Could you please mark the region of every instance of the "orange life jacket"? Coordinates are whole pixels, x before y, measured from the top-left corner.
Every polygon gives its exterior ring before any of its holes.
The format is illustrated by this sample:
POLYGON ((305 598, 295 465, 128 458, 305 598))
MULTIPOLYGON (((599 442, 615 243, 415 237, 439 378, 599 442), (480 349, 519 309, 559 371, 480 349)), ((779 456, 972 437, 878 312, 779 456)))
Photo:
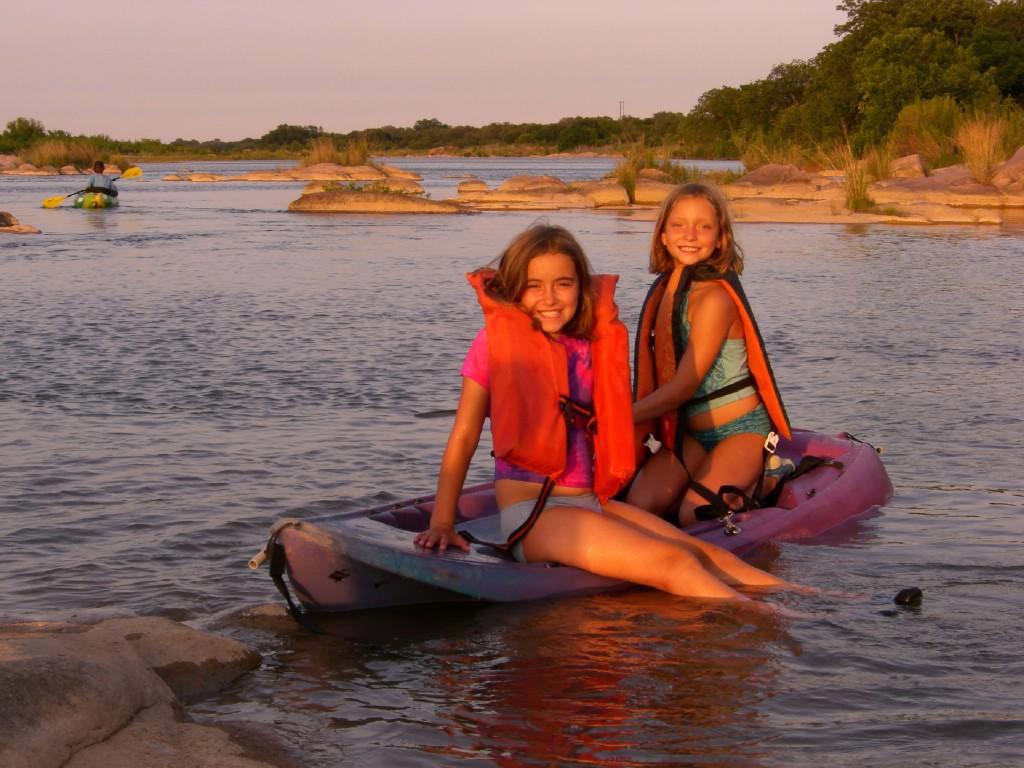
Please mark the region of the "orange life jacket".
MULTIPOLYGON (((665 272, 655 280, 643 304, 635 338, 633 395, 638 400, 648 395, 675 375, 676 366, 684 350, 680 348, 677 324, 673 323, 671 339, 655 339, 655 324, 657 313, 666 289, 669 275, 665 272), (655 366, 656 359, 662 364, 655 366)), ((715 280, 724 288, 735 304, 744 329, 748 365, 758 393, 778 434, 789 439, 791 435, 790 423, 768 359, 763 340, 738 277, 733 271, 715 280)), ((680 423, 685 424, 684 403, 680 408, 636 425, 637 461, 641 460, 643 447, 640 443, 645 435, 652 433, 663 443, 678 454, 681 449, 682 431, 679 427, 680 423)), ((679 299, 689 288, 690 280, 684 275, 675 293, 679 299)))
MULTIPOLYGON (((487 337, 491 403, 490 416, 495 456, 532 472, 554 478, 564 471, 568 448, 567 421, 564 409, 569 397, 568 361, 565 347, 534 326, 532 318, 513 304, 498 301, 488 296, 483 286, 496 273, 486 268, 466 275, 483 310, 487 337)), ((592 278, 595 294, 595 324, 592 332, 591 355, 594 374, 594 492, 604 502, 631 480, 635 467, 627 330, 619 319, 613 293, 618 276, 596 275, 592 278)))

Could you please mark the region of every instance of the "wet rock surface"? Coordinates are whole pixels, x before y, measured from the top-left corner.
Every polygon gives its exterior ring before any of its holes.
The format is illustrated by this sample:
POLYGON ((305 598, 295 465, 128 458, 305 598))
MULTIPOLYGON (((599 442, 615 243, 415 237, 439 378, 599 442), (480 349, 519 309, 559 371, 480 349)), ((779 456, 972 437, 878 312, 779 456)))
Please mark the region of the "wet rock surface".
POLYGON ((260 663, 259 653, 233 639, 193 629, 168 619, 152 617, 107 618, 92 626, 45 621, 0 626, 0 765, 11 768, 71 768, 137 766, 221 766, 243 768, 285 764, 284 758, 269 764, 246 755, 246 745, 231 738, 226 730, 190 722, 183 704, 214 693, 260 663))

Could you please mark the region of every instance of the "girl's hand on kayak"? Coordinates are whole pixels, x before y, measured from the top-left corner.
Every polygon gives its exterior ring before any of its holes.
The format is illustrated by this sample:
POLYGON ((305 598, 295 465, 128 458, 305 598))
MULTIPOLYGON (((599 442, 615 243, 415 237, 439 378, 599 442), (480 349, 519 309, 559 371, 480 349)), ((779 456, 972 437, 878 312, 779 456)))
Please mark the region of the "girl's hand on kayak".
POLYGON ((428 548, 437 547, 440 552, 444 552, 450 545, 468 552, 469 543, 459 535, 453 527, 441 526, 431 528, 416 535, 414 541, 417 546, 428 548))

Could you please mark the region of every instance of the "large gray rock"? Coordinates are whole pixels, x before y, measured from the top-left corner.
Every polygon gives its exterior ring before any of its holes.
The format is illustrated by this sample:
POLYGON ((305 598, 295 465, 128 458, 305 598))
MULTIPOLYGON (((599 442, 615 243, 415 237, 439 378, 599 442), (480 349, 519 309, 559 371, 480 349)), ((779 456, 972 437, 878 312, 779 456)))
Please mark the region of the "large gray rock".
POLYGON ((246 672, 259 666, 262 657, 255 650, 233 639, 196 630, 179 623, 158 617, 138 617, 104 621, 88 632, 86 637, 95 636, 115 642, 120 638, 126 640, 149 668, 161 677, 179 699, 187 703, 206 697, 220 690, 246 672))
POLYGON ((139 711, 160 703, 175 706, 175 695, 158 676, 152 672, 124 639, 89 637, 86 632, 42 636, 30 635, 0 640, 0 764, 8 768, 56 768, 64 764, 75 752, 106 739, 126 725, 139 711))
POLYGON ((77 768, 102 764, 107 768, 181 766, 235 766, 247 768, 254 762, 235 762, 227 757, 242 752, 224 747, 227 736, 180 721, 186 718, 176 691, 187 700, 214 692, 260 661, 257 653, 234 640, 199 632, 166 619, 134 617, 107 620, 92 627, 54 624, 29 624, 0 628, 0 765, 4 768, 56 768, 67 765, 77 768))
POLYGON ((172 709, 167 704, 159 704, 140 712, 128 725, 105 741, 88 747, 74 754, 62 768, 185 768, 268 768, 267 764, 246 755, 243 747, 230 739, 228 733, 218 728, 178 721, 172 709))

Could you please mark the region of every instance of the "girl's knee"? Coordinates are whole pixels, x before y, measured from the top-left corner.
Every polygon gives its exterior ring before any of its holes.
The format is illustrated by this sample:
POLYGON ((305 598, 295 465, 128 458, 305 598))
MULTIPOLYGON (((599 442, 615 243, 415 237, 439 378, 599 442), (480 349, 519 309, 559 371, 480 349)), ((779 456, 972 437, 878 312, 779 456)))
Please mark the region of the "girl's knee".
POLYGON ((694 554, 678 546, 669 546, 649 559, 650 570, 661 583, 656 585, 660 589, 678 594, 681 586, 692 580, 695 573, 703 571, 703 566, 694 554))

